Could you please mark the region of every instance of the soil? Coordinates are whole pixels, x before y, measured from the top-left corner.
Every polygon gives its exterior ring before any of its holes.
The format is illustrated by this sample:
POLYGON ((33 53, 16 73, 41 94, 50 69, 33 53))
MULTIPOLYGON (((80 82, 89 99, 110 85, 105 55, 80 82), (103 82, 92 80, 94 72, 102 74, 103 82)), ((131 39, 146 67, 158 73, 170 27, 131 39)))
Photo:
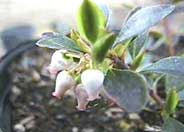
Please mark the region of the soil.
POLYGON ((79 111, 75 108, 77 104, 72 92, 70 92, 65 96, 63 100, 58 100, 51 96, 51 94, 54 89, 55 82, 53 77, 50 76, 47 70, 47 67, 50 61, 51 54, 53 51, 41 48, 37 48, 37 49, 24 54, 16 60, 11 66, 9 70, 12 76, 12 81, 13 81, 11 97, 10 98, 12 106, 12 113, 13 131, 16 132, 151 132, 160 131, 161 129, 162 120, 160 115, 159 110, 154 103, 148 105, 150 109, 143 110, 138 114, 133 113, 133 114, 122 113, 119 108, 114 107, 110 107, 103 99, 97 100, 89 104, 89 110, 82 112, 79 111))

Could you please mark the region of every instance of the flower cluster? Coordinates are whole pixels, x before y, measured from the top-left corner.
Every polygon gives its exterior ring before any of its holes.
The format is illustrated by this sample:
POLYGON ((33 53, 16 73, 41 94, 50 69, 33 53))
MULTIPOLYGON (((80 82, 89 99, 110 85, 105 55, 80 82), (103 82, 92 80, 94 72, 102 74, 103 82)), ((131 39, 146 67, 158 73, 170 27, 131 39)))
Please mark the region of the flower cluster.
POLYGON ((55 97, 59 99, 62 99, 66 91, 70 89, 73 90, 77 99, 78 104, 77 109, 80 110, 86 110, 87 105, 89 101, 92 101, 100 98, 99 94, 103 87, 104 75, 105 74, 101 71, 96 69, 86 69, 82 71, 81 71, 80 75, 81 81, 77 82, 74 78, 74 75, 72 75, 72 69, 76 69, 74 68, 77 67, 78 64, 66 58, 65 55, 66 51, 60 50, 58 50, 54 52, 51 59, 51 62, 48 68, 50 74, 57 75, 56 80, 55 87, 55 91, 51 94, 55 97))

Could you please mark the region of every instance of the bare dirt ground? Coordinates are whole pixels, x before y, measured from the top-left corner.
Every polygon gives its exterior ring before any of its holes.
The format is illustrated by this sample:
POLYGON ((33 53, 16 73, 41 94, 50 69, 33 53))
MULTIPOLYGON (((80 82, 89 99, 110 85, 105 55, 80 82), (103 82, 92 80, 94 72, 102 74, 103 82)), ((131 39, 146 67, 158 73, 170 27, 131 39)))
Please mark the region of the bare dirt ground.
POLYGON ((54 78, 50 77, 50 76, 46 68, 49 62, 51 52, 44 49, 40 49, 24 54, 21 58, 19 57, 11 67, 9 70, 12 74, 13 85, 12 88, 12 93, 10 98, 12 106, 12 112, 13 126, 14 132, 123 132, 147 132, 151 130, 159 130, 162 122, 159 115, 152 111, 143 111, 138 114, 129 114, 122 113, 120 109, 115 107, 110 107, 103 99, 94 101, 89 104, 89 111, 81 112, 76 109, 76 101, 74 97, 69 92, 62 101, 56 99, 51 96, 51 94, 54 89, 54 78))

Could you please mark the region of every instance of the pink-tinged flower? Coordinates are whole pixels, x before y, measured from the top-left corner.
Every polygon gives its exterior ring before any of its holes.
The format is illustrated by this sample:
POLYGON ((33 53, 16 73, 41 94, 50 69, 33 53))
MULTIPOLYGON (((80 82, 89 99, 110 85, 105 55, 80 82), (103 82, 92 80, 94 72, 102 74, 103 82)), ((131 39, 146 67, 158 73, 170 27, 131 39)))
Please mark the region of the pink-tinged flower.
POLYGON ((81 84, 77 85, 77 87, 75 88, 75 92, 74 90, 77 100, 78 104, 76 108, 81 111, 85 111, 88 103, 89 102, 88 99, 88 95, 85 89, 84 90, 84 86, 81 84))
POLYGON ((56 79, 55 90, 52 94, 53 96, 59 98, 57 99, 62 99, 64 95, 67 90, 74 87, 75 85, 75 81, 71 75, 66 71, 63 71, 58 74, 56 79))
POLYGON ((101 88, 103 88, 104 75, 103 72, 99 71, 100 70, 89 69, 85 71, 81 74, 81 78, 82 84, 83 84, 86 91, 88 95, 88 101, 92 101, 96 99, 100 98, 99 95, 99 94, 101 90, 101 88))
POLYGON ((62 50, 58 50, 54 52, 51 58, 51 62, 48 68, 49 72, 52 74, 56 75, 59 71, 64 70, 68 70, 75 66, 76 65, 75 63, 71 61, 66 59, 63 54, 65 54, 63 53, 67 51, 62 50))

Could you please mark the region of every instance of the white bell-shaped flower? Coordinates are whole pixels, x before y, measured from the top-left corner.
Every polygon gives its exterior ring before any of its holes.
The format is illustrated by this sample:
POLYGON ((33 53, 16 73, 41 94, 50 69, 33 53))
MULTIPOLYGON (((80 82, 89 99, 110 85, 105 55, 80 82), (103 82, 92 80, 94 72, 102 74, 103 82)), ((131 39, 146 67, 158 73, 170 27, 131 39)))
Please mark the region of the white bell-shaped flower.
POLYGON ((63 71, 59 73, 58 74, 56 79, 55 90, 52 94, 53 96, 59 98, 57 99, 62 99, 64 95, 67 90, 74 87, 75 85, 75 81, 71 75, 66 71, 63 71))
POLYGON ((103 88, 104 75, 102 71, 93 69, 89 69, 85 71, 81 74, 81 78, 82 84, 83 84, 86 91, 88 95, 88 100, 91 101, 95 100, 96 99, 100 98, 99 95, 99 94, 101 90, 101 88, 103 88))
POLYGON ((78 104, 76 108, 81 111, 87 110, 86 109, 87 105, 89 101, 88 100, 88 95, 85 89, 84 90, 84 86, 81 84, 77 85, 77 87, 75 88, 75 92, 74 90, 77 100, 78 104))
POLYGON ((63 54, 65 54, 63 53, 67 51, 62 50, 58 50, 54 52, 51 58, 51 62, 48 68, 49 72, 52 74, 56 75, 59 71, 64 70, 68 70, 75 66, 76 64, 70 60, 67 60, 64 56, 63 54))

